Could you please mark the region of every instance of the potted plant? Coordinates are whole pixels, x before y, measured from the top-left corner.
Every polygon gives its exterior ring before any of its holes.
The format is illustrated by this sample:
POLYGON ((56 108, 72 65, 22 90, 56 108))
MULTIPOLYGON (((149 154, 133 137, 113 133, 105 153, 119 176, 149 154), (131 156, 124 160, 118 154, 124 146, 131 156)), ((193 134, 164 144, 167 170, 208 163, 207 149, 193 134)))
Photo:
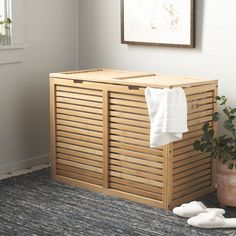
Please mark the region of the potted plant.
POLYGON ((5 18, 7 19, 0 20, 0 45, 5 45, 9 44, 7 42, 9 38, 9 34, 10 26, 12 22, 10 18, 5 18))
POLYGON ((232 108, 227 105, 227 98, 224 96, 216 96, 216 102, 221 109, 222 107, 223 115, 217 112, 213 114, 212 121, 217 123, 222 117, 224 118, 221 124, 226 132, 222 135, 215 135, 213 128, 209 123, 205 123, 202 128, 203 133, 200 140, 196 140, 193 144, 195 150, 205 153, 211 153, 211 155, 214 159, 218 159, 218 163, 217 188, 217 198, 219 203, 223 206, 232 206, 236 207, 236 123, 235 125, 236 117, 236 108, 232 108))

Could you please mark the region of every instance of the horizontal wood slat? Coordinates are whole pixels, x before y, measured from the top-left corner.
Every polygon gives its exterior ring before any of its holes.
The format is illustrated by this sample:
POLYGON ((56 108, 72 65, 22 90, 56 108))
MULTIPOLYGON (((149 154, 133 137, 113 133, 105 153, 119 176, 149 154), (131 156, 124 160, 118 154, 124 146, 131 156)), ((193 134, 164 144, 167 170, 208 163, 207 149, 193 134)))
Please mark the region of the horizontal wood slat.
POLYGON ((184 89, 186 96, 198 94, 203 94, 201 93, 213 91, 216 89, 216 84, 207 84, 205 85, 199 86, 189 87, 184 89))
POLYGON ((200 172, 204 170, 208 169, 210 173, 211 166, 211 162, 209 162, 201 166, 199 166, 193 169, 176 174, 173 175, 173 179, 174 181, 187 176, 190 175, 200 172))
POLYGON ((80 152, 81 151, 76 151, 69 149, 57 147, 57 153, 67 154, 68 155, 78 157, 82 157, 88 159, 90 159, 96 161, 102 162, 102 157, 100 156, 94 155, 90 153, 80 152))
POLYGON ((126 131, 124 131, 116 129, 110 129, 110 134, 118 135, 124 137, 135 138, 140 140, 147 141, 149 142, 150 138, 149 135, 142 134, 126 131))
MULTIPOLYGON (((83 100, 73 99, 61 97, 56 97, 57 104, 56 106, 58 107, 65 108, 69 109, 78 110, 80 111, 80 107, 83 107, 82 109, 84 109, 84 107, 88 107, 97 108, 102 108, 102 103, 100 102, 94 102, 83 100)), ((95 111, 96 113, 96 108, 95 111)))
POLYGON ((57 108, 57 114, 68 115, 77 117, 85 117, 93 120, 97 120, 101 121, 102 119, 102 115, 97 115, 97 114, 94 116, 92 118, 90 113, 76 111, 72 110, 57 108), (82 116, 81 115, 82 113, 82 116))
POLYGON ((188 189, 192 187, 193 186, 200 184, 201 182, 210 181, 211 181, 211 175, 206 175, 204 176, 200 177, 202 178, 198 178, 189 182, 186 183, 178 186, 178 187, 173 188, 173 194, 178 193, 176 192, 185 191, 183 190, 188 189))
MULTIPOLYGON (((194 156, 200 155, 199 154, 199 152, 195 150, 191 150, 191 151, 181 154, 177 156, 178 155, 174 155, 173 162, 174 163, 181 161, 185 161, 184 160, 186 161, 190 158, 194 156)), ((205 154, 200 154, 203 155, 205 154)))
POLYGON ((150 126, 149 122, 145 122, 132 120, 120 118, 114 117, 110 117, 110 122, 118 123, 119 124, 123 124, 131 126, 141 127, 149 129, 150 127, 150 126))
POLYGON ((184 190, 174 194, 173 196, 173 200, 175 200, 183 196, 190 194, 195 191, 200 190, 204 188, 212 186, 211 185, 211 181, 203 181, 203 182, 196 185, 190 188, 187 188, 184 190))
POLYGON ((114 141, 110 141, 110 145, 111 147, 115 147, 123 149, 128 149, 126 150, 134 151, 138 152, 145 153, 152 155, 156 155, 160 152, 157 150, 157 151, 154 149, 142 147, 128 144, 118 142, 114 141))
POLYGON ((193 113, 188 116, 188 121, 193 120, 197 118, 208 116, 211 116, 213 113, 213 109, 209 110, 205 110, 201 112, 199 112, 193 113))
POLYGON ((84 156, 76 156, 78 157, 68 155, 66 154, 57 153, 57 157, 64 160, 71 161, 83 164, 90 165, 96 167, 100 167, 100 168, 102 167, 102 163, 97 161, 92 160, 84 158, 82 157, 84 156))
POLYGON ((117 141, 125 143, 132 144, 145 147, 150 147, 150 143, 146 141, 136 139, 127 137, 123 137, 118 135, 112 135, 112 133, 110 136, 110 140, 117 141))
MULTIPOLYGON (((85 114, 81 113, 80 115, 85 117, 79 117, 67 115, 61 114, 57 114, 57 118, 63 120, 72 121, 78 123, 90 124, 100 126, 102 126, 102 122, 99 120, 92 119, 88 119, 88 116, 85 114)), ((96 114, 95 116, 94 114, 95 118, 97 118, 96 114)))
POLYGON ((74 151, 78 151, 87 153, 95 155, 102 156, 103 152, 102 154, 102 151, 94 149, 93 149, 86 147, 75 145, 67 143, 61 142, 58 141, 57 144, 57 146, 62 148, 69 149, 74 151))
MULTIPOLYGON (((160 172, 162 171, 157 171, 157 169, 153 167, 151 167, 147 165, 139 165, 142 163, 139 163, 138 160, 133 158, 128 159, 128 160, 132 160, 134 162, 130 162, 119 157, 117 157, 121 159, 110 159, 110 164, 113 165, 125 167, 127 167, 131 169, 138 170, 149 173, 158 175, 162 175, 164 174, 160 172), (136 160, 137 160, 137 162, 135 162, 136 160)), ((143 163, 144 162, 146 164, 144 159, 143 163)), ((156 164, 155 162, 154 164, 156 164)))
MULTIPOLYGON (((162 153, 164 152, 160 151, 156 151, 156 154, 152 155, 153 154, 148 154, 134 151, 121 148, 110 147, 110 153, 115 153, 120 154, 124 156, 126 156, 138 158, 150 161, 155 162, 163 163, 163 158, 162 153)), ((148 163, 147 161, 146 163, 148 163)))
POLYGON ((193 181, 197 179, 201 179, 203 176, 207 175, 211 175, 211 171, 208 170, 210 169, 206 169, 200 172, 198 172, 194 174, 192 174, 188 176, 186 176, 177 180, 173 182, 173 189, 174 189, 179 186, 184 185, 188 184, 186 183, 191 183, 193 181))
POLYGON ((153 186, 159 187, 163 187, 163 183, 158 181, 152 180, 147 179, 136 176, 131 175, 127 174, 114 171, 110 171, 110 176, 112 176, 122 178, 129 180, 138 182, 153 186))
POLYGON ((92 178, 88 176, 84 176, 79 174, 77 171, 77 173, 67 172, 69 171, 58 170, 58 175, 60 175, 74 179, 77 179, 81 181, 90 183, 98 185, 102 185, 102 180, 97 180, 99 179, 92 178))
POLYGON ((92 90, 80 88, 71 87, 67 86, 63 86, 57 85, 56 88, 57 91, 66 92, 70 92, 78 94, 82 94, 98 96, 102 96, 102 91, 96 90, 92 90))
POLYGON ((120 105, 132 107, 138 108, 142 108, 147 109, 147 105, 145 103, 133 101, 122 100, 120 99, 115 99, 111 98, 110 100, 110 104, 120 105))
POLYGON ((191 101, 195 101, 200 99, 204 99, 209 97, 213 99, 214 99, 214 91, 208 91, 206 92, 200 93, 192 95, 188 95, 187 98, 187 102, 189 103, 191 101))
POLYGON ((145 167, 145 166, 157 168, 156 171, 154 172, 158 173, 158 171, 157 169, 163 169, 164 165, 163 163, 156 162, 147 160, 147 158, 142 159, 135 157, 129 157, 128 154, 129 156, 128 152, 126 157, 126 155, 121 155, 113 153, 110 153, 110 157, 114 159, 120 160, 125 162, 127 166, 131 166, 132 164, 130 163, 134 163, 142 165, 142 167, 146 168, 145 167))
POLYGON ((189 121, 188 124, 190 126, 198 124, 203 124, 207 122, 212 120, 212 116, 205 116, 207 117, 203 117, 192 120, 189 121))
POLYGON ((194 113, 198 113, 199 112, 213 109, 213 107, 212 103, 208 103, 210 104, 206 104, 200 105, 196 104, 192 105, 188 105, 188 115, 190 115, 194 113))
POLYGON ((181 166, 177 168, 174 168, 173 173, 174 175, 185 172, 185 171, 189 171, 196 168, 197 167, 202 165, 207 164, 211 162, 211 157, 207 158, 205 158, 198 160, 194 162, 188 163, 186 163, 186 165, 181 166))
POLYGON ((57 125, 56 128, 57 126, 57 131, 62 131, 74 133, 78 135, 88 136, 95 137, 99 140, 102 138, 102 133, 100 132, 92 131, 78 128, 62 125, 57 125))
POLYGON ((112 171, 116 171, 116 172, 128 174, 133 176, 137 176, 141 178, 153 180, 159 181, 163 182, 163 176, 153 174, 145 172, 132 169, 118 166, 114 165, 110 165, 110 170, 112 171))
POLYGON ((94 172, 87 170, 82 169, 75 167, 70 166, 61 164, 58 164, 57 166, 58 170, 62 170, 67 171, 73 173, 77 173, 84 176, 88 176, 95 179, 102 180, 102 174, 95 172, 94 172))
POLYGON ((116 183, 127 186, 131 186, 135 188, 143 190, 154 193, 163 198, 163 189, 158 187, 156 187, 149 185, 143 184, 138 182, 132 181, 125 179, 114 177, 111 176, 110 179, 111 182, 116 183))
POLYGON ((191 163, 204 159, 208 159, 209 156, 210 158, 210 154, 208 153, 203 153, 205 154, 199 153, 201 154, 197 153, 199 154, 193 156, 189 156, 189 158, 187 160, 185 159, 173 163, 173 169, 177 168, 181 166, 183 166, 187 164, 191 163))
POLYGON ((57 163, 60 164, 69 166, 73 167, 77 167, 81 169, 88 170, 93 172, 102 173, 102 168, 100 168, 96 167, 83 164, 75 162, 69 161, 62 159, 57 159, 57 163))
POLYGON ((111 103, 110 107, 110 111, 126 112, 130 114, 137 114, 141 115, 148 116, 148 110, 146 109, 139 108, 135 107, 135 108, 125 106, 117 105, 112 105, 111 103))
POLYGON ((102 132, 102 127, 88 124, 75 122, 67 120, 63 120, 57 119, 57 125, 61 125, 66 126, 73 127, 81 129, 95 131, 102 132))
POLYGON ((110 128, 112 128, 125 131, 131 131, 135 133, 142 134, 150 135, 148 134, 150 134, 150 130, 147 128, 138 127, 127 125, 125 125, 117 123, 110 123, 110 128))
POLYGON ((75 145, 80 146, 82 146, 91 148, 99 150, 102 150, 102 145, 94 144, 95 143, 90 143, 86 142, 73 139, 69 138, 66 138, 58 136, 57 139, 58 142, 62 142, 75 145))
POLYGON ((58 136, 67 138, 74 139, 78 140, 85 141, 98 144, 102 144, 102 140, 98 138, 95 138, 88 136, 77 134, 61 131, 58 130, 57 133, 58 136))
POLYGON ((162 200, 162 197, 158 194, 147 192, 143 190, 137 189, 130 186, 126 186, 111 182, 110 187, 116 189, 121 190, 125 192, 129 192, 140 196, 144 196, 152 199, 162 200))
POLYGON ((139 96, 131 94, 116 93, 112 92, 110 94, 110 98, 122 99, 130 101, 136 101, 144 103, 146 103, 145 97, 143 96, 139 96))
POLYGON ((149 117, 141 115, 129 113, 114 111, 110 111, 110 116, 114 116, 115 117, 128 119, 141 121, 148 122, 149 122, 149 117))
POLYGON ((91 116, 91 112, 92 114, 96 113, 94 114, 96 115, 92 118, 100 120, 102 119, 102 109, 100 108, 96 108, 83 106, 71 104, 64 103, 58 102, 56 106, 58 107, 56 108, 60 108, 65 109, 79 111, 80 113, 80 117, 81 115, 82 117, 81 112, 82 114, 87 113, 85 117, 87 117, 91 116), (100 114, 98 115, 95 114, 100 114))
POLYGON ((102 102, 102 97, 89 95, 83 94, 72 93, 64 92, 57 91, 56 94, 57 97, 60 97, 71 98, 83 100, 97 102, 102 102))

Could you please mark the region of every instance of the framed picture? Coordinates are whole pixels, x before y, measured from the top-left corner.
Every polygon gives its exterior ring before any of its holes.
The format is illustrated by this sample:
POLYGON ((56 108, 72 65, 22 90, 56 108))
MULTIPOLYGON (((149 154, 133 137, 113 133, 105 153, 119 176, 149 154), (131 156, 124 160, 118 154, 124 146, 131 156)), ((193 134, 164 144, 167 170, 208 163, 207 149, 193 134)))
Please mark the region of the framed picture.
POLYGON ((175 47, 195 48, 195 0, 121 0, 121 42, 125 44, 132 44, 155 45, 175 47))

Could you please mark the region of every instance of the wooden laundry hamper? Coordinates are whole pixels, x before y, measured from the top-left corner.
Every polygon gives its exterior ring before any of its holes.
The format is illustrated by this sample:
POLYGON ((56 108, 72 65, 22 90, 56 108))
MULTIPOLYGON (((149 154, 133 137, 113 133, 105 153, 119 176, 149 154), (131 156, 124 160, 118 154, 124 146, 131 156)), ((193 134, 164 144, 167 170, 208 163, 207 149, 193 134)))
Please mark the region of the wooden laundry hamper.
POLYGON ((103 69, 55 73, 50 74, 51 124, 52 175, 54 180, 92 190, 139 202, 160 208, 169 209, 180 204, 200 197, 214 191, 214 165, 209 155, 194 151, 192 145, 193 141, 200 137, 203 123, 210 122, 212 115, 216 109, 214 98, 217 93, 217 81, 179 77, 164 76, 160 75, 103 69), (183 140, 155 149, 149 148, 149 119, 144 95, 144 91, 147 86, 157 88, 184 87, 188 102, 188 122, 189 132, 183 135, 183 140))

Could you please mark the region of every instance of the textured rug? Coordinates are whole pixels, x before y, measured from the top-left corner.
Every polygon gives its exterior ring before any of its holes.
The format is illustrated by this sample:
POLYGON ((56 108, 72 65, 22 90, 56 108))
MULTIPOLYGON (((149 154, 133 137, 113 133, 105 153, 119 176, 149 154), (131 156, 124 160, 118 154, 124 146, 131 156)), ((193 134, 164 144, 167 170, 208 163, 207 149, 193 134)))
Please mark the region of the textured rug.
MULTIPOLYGON (((149 207, 132 202, 119 199, 88 191, 83 190, 55 182, 50 179, 50 170, 46 169, 29 174, 11 178, 0 181, 0 235, 15 236, 21 235, 32 236, 62 235, 109 236, 157 236, 161 235, 176 236, 202 236, 219 235, 236 236, 236 230, 222 229, 212 230, 198 229, 187 225, 186 220, 173 215, 171 211, 166 211, 149 207)), ((201 199, 207 206, 216 206, 216 202, 215 195, 213 194, 201 199)), ((236 208, 226 208, 227 213, 225 217, 236 217, 236 208)))

